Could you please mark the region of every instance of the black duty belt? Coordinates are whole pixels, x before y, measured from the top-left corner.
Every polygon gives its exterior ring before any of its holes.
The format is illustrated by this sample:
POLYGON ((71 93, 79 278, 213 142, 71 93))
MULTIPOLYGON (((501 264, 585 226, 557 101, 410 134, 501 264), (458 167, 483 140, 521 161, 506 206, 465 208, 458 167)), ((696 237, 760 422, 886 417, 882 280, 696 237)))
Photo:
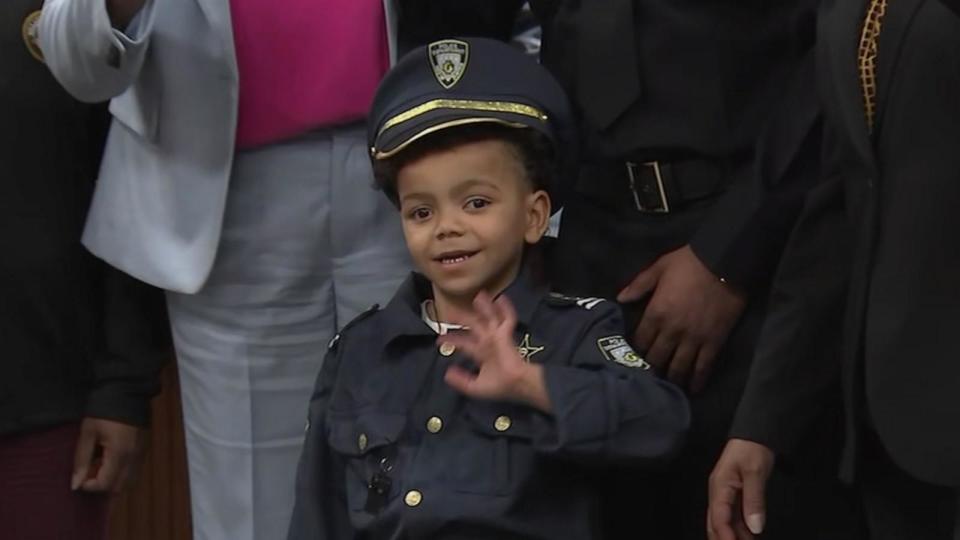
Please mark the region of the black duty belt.
POLYGON ((678 210, 687 203, 712 196, 724 191, 730 181, 731 169, 723 160, 694 159, 668 162, 660 161, 637 162, 631 161, 618 161, 586 164, 582 167, 575 191, 579 194, 614 207, 631 208, 642 213, 663 214, 678 210))

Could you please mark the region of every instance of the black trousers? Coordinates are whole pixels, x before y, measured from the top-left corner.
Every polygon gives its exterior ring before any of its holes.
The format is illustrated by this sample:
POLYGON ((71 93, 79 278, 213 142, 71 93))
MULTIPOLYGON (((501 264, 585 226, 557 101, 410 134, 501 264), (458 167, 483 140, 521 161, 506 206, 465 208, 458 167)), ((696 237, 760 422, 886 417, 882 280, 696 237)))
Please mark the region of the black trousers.
MULTIPOLYGON (((665 470, 655 472, 618 470, 600 479, 604 496, 603 517, 607 540, 631 539, 658 540, 704 540, 708 477, 727 440, 728 430, 748 376, 754 348, 763 319, 765 305, 762 297, 754 297, 716 360, 716 366, 705 391, 690 397, 693 421, 686 448, 665 470)), ((553 249, 551 271, 554 289, 571 295, 613 298, 637 273, 660 256, 686 244, 713 201, 704 200, 667 215, 632 213, 579 197, 572 197, 564 210, 559 238, 553 249)), ((810 463, 777 468, 769 486, 767 531, 762 538, 781 540, 856 540, 861 533, 855 495, 836 480, 836 463, 840 442, 840 412, 839 407, 816 438, 811 437, 810 463)), ((629 336, 642 314, 642 303, 624 306, 629 336)))

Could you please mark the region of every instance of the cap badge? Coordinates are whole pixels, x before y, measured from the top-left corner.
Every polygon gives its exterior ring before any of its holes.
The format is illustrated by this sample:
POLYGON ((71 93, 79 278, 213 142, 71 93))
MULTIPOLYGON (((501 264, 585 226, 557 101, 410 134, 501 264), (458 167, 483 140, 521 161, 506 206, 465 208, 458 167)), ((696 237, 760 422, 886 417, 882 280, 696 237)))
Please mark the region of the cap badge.
POLYGON ((448 39, 431 43, 428 47, 428 55, 436 80, 446 89, 450 89, 460 81, 466 69, 469 57, 469 44, 463 41, 448 39))
POLYGON ((27 49, 34 58, 42 62, 44 61, 43 54, 38 44, 38 22, 42 12, 38 10, 31 13, 25 18, 22 24, 22 36, 27 49))

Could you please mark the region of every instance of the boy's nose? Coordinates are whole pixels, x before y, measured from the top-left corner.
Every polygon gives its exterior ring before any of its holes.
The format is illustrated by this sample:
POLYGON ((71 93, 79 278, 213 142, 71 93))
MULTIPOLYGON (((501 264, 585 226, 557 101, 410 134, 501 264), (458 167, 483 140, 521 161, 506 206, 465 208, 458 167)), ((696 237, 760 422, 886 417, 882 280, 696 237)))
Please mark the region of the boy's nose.
POLYGON ((452 236, 457 236, 462 235, 463 231, 462 223, 460 221, 457 216, 450 212, 443 212, 437 215, 437 222, 436 235, 437 239, 443 239, 452 236))

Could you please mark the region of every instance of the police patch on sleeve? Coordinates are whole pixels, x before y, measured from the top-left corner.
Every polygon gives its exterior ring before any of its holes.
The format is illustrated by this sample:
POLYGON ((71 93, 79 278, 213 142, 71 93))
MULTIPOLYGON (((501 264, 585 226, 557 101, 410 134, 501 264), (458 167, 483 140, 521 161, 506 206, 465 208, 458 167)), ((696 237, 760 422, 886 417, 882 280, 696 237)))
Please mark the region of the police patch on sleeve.
POLYGON ((600 350, 607 359, 625 366, 634 368, 649 369, 650 365, 638 354, 631 347, 623 336, 617 335, 599 338, 597 343, 600 350))

